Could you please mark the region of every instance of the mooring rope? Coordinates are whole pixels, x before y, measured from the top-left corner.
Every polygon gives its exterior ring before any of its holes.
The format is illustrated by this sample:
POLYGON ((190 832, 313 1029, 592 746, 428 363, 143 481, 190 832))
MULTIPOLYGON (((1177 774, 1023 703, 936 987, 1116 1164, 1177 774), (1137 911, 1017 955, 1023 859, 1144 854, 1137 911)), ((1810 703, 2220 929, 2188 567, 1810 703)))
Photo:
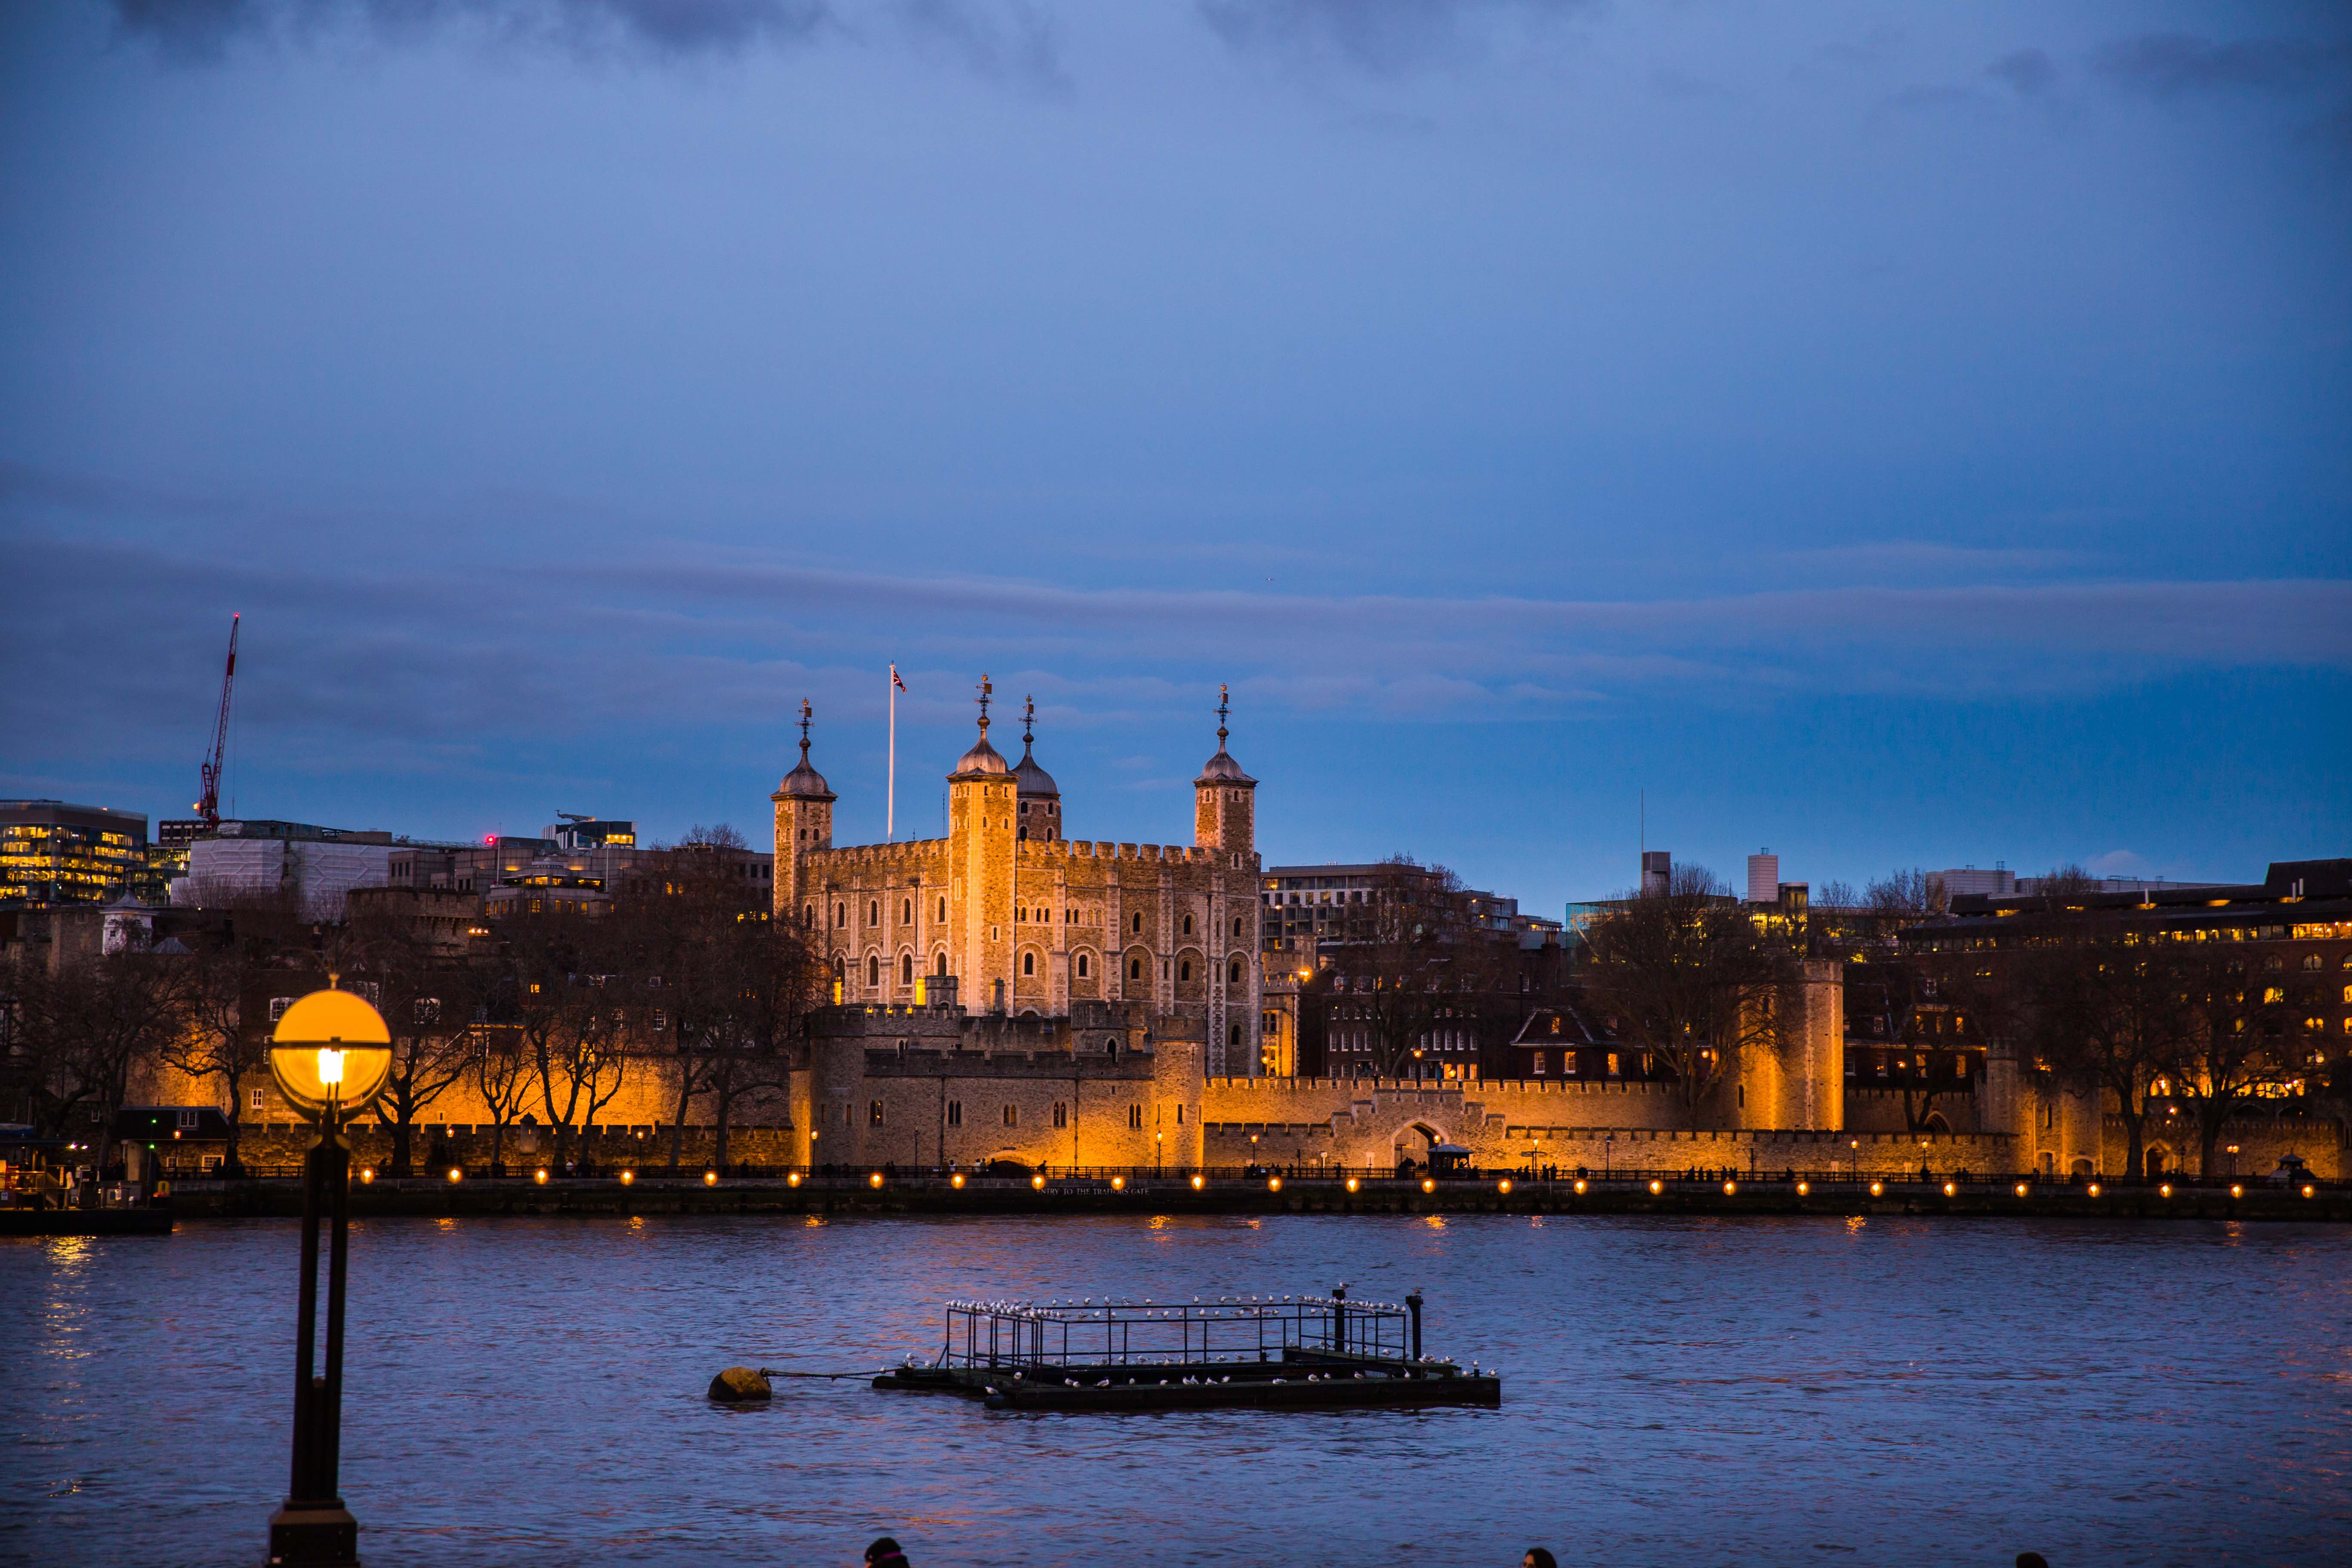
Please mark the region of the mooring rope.
POLYGON ((885 1373, 888 1369, 877 1369, 874 1371, 845 1372, 817 1372, 772 1368, 763 1366, 757 1369, 761 1376, 771 1378, 792 1377, 816 1379, 868 1379, 885 1373))

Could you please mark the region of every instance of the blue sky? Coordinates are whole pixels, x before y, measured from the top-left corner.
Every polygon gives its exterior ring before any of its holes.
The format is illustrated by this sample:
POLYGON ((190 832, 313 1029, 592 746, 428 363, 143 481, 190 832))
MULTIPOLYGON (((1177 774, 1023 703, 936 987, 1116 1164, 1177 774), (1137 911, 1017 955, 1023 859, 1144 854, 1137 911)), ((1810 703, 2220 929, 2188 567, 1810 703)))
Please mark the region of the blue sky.
POLYGON ((0 11, 0 789, 179 816, 194 795, 229 613, 246 615, 231 782, 237 811, 439 837, 538 829, 559 809, 635 816, 654 837, 726 819, 759 840, 805 695, 848 841, 882 833, 885 665, 901 665, 901 830, 936 831, 940 776, 970 736, 972 682, 1035 700, 1076 837, 1181 841, 1222 680, 1271 860, 1419 856, 1546 910, 1630 881, 1644 796, 1650 843, 1730 875, 1760 846, 1813 882, 1957 863, 2250 879, 2268 858, 2352 853, 2352 20, 2327 6, 1153 0, 1113 6, 988 0, 124 0, 0 11))

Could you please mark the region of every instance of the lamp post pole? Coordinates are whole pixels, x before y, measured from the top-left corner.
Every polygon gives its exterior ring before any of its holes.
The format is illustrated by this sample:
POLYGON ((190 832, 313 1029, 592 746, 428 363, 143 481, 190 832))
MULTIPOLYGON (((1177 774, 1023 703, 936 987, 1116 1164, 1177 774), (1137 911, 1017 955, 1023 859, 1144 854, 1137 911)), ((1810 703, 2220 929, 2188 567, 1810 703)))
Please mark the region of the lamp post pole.
POLYGON ((307 1153, 298 1323, 297 1378, 290 1481, 284 1505, 270 1518, 270 1568, 341 1568, 358 1563, 355 1521, 339 1493, 340 1424, 348 1250, 349 1145, 341 1134, 339 1111, 331 1100, 318 1121, 320 1137, 307 1153), (322 1207, 329 1222, 327 1300, 323 1368, 317 1365, 319 1260, 322 1207))
POLYGON ((380 1015, 360 996, 329 988, 298 999, 280 1017, 268 1056, 271 1073, 284 1099, 313 1122, 319 1134, 305 1158, 292 1450, 289 1492, 269 1522, 269 1568, 358 1568, 357 1523, 340 1495, 340 1436, 348 1260, 348 1207, 352 1151, 342 1133, 343 1116, 373 1101, 392 1062, 390 1036, 380 1015), (327 1223, 327 1292, 323 1348, 320 1342, 319 1281, 321 1220, 327 1223))

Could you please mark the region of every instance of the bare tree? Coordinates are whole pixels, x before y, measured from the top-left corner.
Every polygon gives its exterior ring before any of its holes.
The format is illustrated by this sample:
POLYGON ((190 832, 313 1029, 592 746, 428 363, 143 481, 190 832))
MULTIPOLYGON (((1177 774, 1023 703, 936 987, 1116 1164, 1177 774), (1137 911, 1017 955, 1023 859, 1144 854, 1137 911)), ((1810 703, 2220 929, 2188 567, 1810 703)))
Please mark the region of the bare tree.
POLYGON ((2179 1060, 2198 1030, 2199 1010, 2191 1005, 2176 943, 2137 942, 2119 921, 2088 918, 2081 905, 2068 906, 2068 879, 2057 874, 2044 883, 2043 899, 2049 916, 2029 933, 2034 943, 2014 958, 2026 995, 2022 1012, 2035 1054, 2063 1080, 2104 1099, 2111 1096, 2126 1134, 2126 1175, 2142 1176, 2150 1088, 2168 1062, 2179 1060))
POLYGON ((125 1101, 132 1069, 142 1060, 160 1059, 164 1046, 183 1028, 186 1005, 184 972, 171 959, 134 950, 68 959, 53 971, 34 963, 13 965, 5 986, 14 1002, 8 1068, 11 1090, 26 1104, 38 1129, 54 1139, 91 1138, 100 1170, 111 1163, 114 1120, 125 1101))
POLYGON ((1449 1027, 1477 1028, 1498 974, 1494 944, 1473 926, 1462 880, 1449 869, 1398 857, 1381 863, 1360 903, 1349 901, 1333 925, 1338 940, 1329 949, 1327 1031, 1363 1034, 1376 1077, 1405 1077, 1434 1031, 1449 1027))
POLYGON ((1620 1043, 1651 1055, 1669 1068, 1671 1089, 1692 1128, 1749 1048, 1777 1044, 1780 1035, 1780 992, 1790 973, 1786 950, 1769 940, 1705 867, 1676 867, 1665 892, 1626 899, 1594 922, 1586 934, 1588 989, 1594 1001, 1614 1016, 1620 1043))
POLYGON ((725 1163, 731 1120, 740 1102, 783 1089, 807 1009, 817 997, 818 969, 805 935, 794 922, 772 921, 764 896, 742 872, 746 862, 740 836, 724 826, 695 829, 685 842, 651 854, 617 894, 614 918, 626 942, 640 1019, 637 1039, 665 1053, 674 1077, 669 1167, 681 1164, 687 1121, 698 1100, 714 1118, 714 1160, 725 1163))
POLYGON ((197 1080, 218 1079, 226 1099, 228 1138, 224 1157, 225 1172, 233 1177, 242 1170, 240 1119, 246 1114, 245 1085, 268 1074, 268 1019, 248 1016, 249 1003, 262 994, 269 978, 290 963, 308 963, 308 933, 289 898, 251 895, 226 903, 218 928, 193 934, 198 948, 184 963, 183 1025, 165 1043, 161 1055, 168 1065, 197 1080))
POLYGON ((2261 1091, 2287 1077, 2290 1067, 2273 1042, 2283 1038, 2286 1009, 2283 988, 2267 986, 2247 975, 2243 957, 2200 945, 2182 951, 2168 966, 2180 984, 2188 1015, 2182 1031, 2161 1066, 2172 1094, 2188 1104, 2200 1132, 2200 1175, 2215 1173, 2215 1152, 2230 1121, 2260 1098, 2261 1091))
POLYGON ((492 1120, 491 1173, 497 1175, 504 1173, 503 1152, 507 1129, 518 1121, 532 1090, 531 1058, 521 1026, 493 1021, 478 1025, 472 1032, 471 1068, 476 1087, 492 1120))
POLYGON ((392 1175, 412 1174, 415 1131, 425 1110, 478 1068, 479 1047, 472 1032, 481 988, 477 975, 464 964, 440 961, 409 920, 381 905, 361 908, 357 902, 338 945, 341 963, 376 983, 378 1005, 392 1036, 394 1058, 377 1106, 393 1131, 392 1175))

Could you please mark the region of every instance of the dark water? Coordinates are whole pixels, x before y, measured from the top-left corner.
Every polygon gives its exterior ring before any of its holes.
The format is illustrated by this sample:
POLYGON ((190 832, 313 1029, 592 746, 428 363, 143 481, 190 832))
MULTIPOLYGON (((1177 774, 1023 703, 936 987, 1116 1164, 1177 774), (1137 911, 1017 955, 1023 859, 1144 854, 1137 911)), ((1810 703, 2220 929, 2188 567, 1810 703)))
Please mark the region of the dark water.
MULTIPOLYGON (((968 1563, 1514 1563, 1531 1542, 1580 1563, 2000 1563, 2031 1546, 2057 1564, 2352 1562, 2352 1232, 2300 1226, 1485 1217, 1443 1219, 379 1221, 356 1231, 344 1483, 371 1564, 852 1563, 874 1533, 897 1533, 919 1568, 968 1563), (1504 1370, 1507 1405, 1498 1412, 1010 1416, 839 1383, 794 1382, 767 1408, 713 1407, 701 1390, 729 1363, 855 1369, 936 1346, 941 1298, 1317 1291, 1341 1279, 1361 1298, 1430 1294, 1430 1348, 1504 1370)), ((0 1242, 0 1561, 42 1564, 255 1564, 285 1474, 296 1229, 264 1222, 189 1226, 167 1240, 0 1242)))

